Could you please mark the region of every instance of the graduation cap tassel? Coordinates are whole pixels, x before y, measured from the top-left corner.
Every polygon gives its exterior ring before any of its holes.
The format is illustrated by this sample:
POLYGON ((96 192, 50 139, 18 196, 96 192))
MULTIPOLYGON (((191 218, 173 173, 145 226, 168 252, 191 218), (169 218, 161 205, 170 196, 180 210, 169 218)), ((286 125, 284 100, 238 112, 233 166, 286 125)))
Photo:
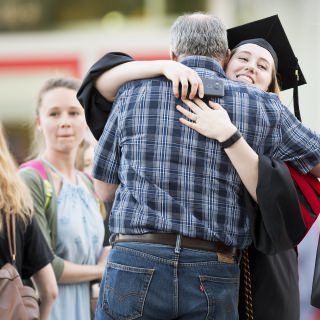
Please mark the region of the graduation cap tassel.
POLYGON ((252 293, 251 275, 250 268, 250 262, 248 248, 244 250, 243 249, 243 254, 241 262, 242 264, 243 275, 244 283, 244 289, 245 309, 245 319, 248 320, 254 320, 253 310, 252 293))
POLYGON ((296 81, 296 83, 293 89, 293 93, 294 107, 294 113, 296 117, 300 122, 302 121, 299 106, 298 89, 299 78, 299 74, 298 67, 295 71, 296 81))

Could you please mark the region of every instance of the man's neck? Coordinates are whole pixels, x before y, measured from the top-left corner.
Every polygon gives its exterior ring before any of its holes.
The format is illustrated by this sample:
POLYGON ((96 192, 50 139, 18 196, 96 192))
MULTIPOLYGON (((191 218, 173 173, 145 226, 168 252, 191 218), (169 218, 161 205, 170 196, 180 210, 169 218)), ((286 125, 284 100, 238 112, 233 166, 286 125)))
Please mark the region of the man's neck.
MULTIPOLYGON (((212 59, 214 59, 223 69, 225 65, 225 59, 216 58, 212 56, 204 56, 212 59)), ((176 59, 171 59, 176 61, 178 62, 181 62, 182 60, 187 58, 191 56, 197 56, 195 55, 181 55, 177 57, 174 58, 176 59)))

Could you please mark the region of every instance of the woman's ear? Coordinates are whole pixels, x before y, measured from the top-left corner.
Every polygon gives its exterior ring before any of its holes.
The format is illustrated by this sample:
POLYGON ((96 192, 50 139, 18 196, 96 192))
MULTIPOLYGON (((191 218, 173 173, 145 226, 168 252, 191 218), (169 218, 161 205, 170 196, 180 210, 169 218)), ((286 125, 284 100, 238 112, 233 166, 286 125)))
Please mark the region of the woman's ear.
POLYGON ((40 119, 39 115, 37 115, 35 121, 35 125, 38 131, 41 131, 42 130, 41 126, 40 119))

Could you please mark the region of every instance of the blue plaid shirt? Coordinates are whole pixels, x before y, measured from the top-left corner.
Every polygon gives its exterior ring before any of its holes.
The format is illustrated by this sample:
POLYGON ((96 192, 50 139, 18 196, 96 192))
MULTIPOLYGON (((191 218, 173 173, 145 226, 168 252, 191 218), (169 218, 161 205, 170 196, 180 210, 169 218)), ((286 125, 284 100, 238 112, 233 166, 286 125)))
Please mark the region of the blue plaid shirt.
MULTIPOLYGON (((244 187, 231 163, 217 141, 209 139, 182 125, 178 120, 181 115, 176 109, 176 105, 182 103, 172 95, 172 82, 161 77, 145 80, 130 81, 120 89, 102 136, 96 149, 93 173, 95 178, 110 183, 119 184, 110 216, 110 228, 113 233, 136 234, 151 232, 173 232, 192 237, 210 240, 220 240, 226 244, 243 248, 250 244, 251 240, 244 201, 244 187)), ((279 100, 276 95, 266 93, 253 87, 226 79, 224 71, 212 58, 193 56, 185 59, 183 63, 197 70, 201 76, 223 79, 225 87, 225 96, 217 100, 228 112, 231 119, 254 150, 274 158, 289 161, 302 172, 306 172, 320 162, 320 136, 305 128, 279 100)))

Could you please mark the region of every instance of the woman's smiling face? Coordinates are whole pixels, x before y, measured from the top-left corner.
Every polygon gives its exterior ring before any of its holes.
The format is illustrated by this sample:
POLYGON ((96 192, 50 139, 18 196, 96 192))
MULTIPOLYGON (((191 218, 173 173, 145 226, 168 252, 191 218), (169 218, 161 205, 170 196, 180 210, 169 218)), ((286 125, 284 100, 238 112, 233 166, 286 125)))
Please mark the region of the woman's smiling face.
POLYGON ((232 55, 226 68, 226 74, 229 79, 239 81, 245 82, 254 86, 267 92, 272 79, 273 70, 275 69, 275 66, 273 58, 269 51, 255 44, 248 43, 238 47, 232 55))

